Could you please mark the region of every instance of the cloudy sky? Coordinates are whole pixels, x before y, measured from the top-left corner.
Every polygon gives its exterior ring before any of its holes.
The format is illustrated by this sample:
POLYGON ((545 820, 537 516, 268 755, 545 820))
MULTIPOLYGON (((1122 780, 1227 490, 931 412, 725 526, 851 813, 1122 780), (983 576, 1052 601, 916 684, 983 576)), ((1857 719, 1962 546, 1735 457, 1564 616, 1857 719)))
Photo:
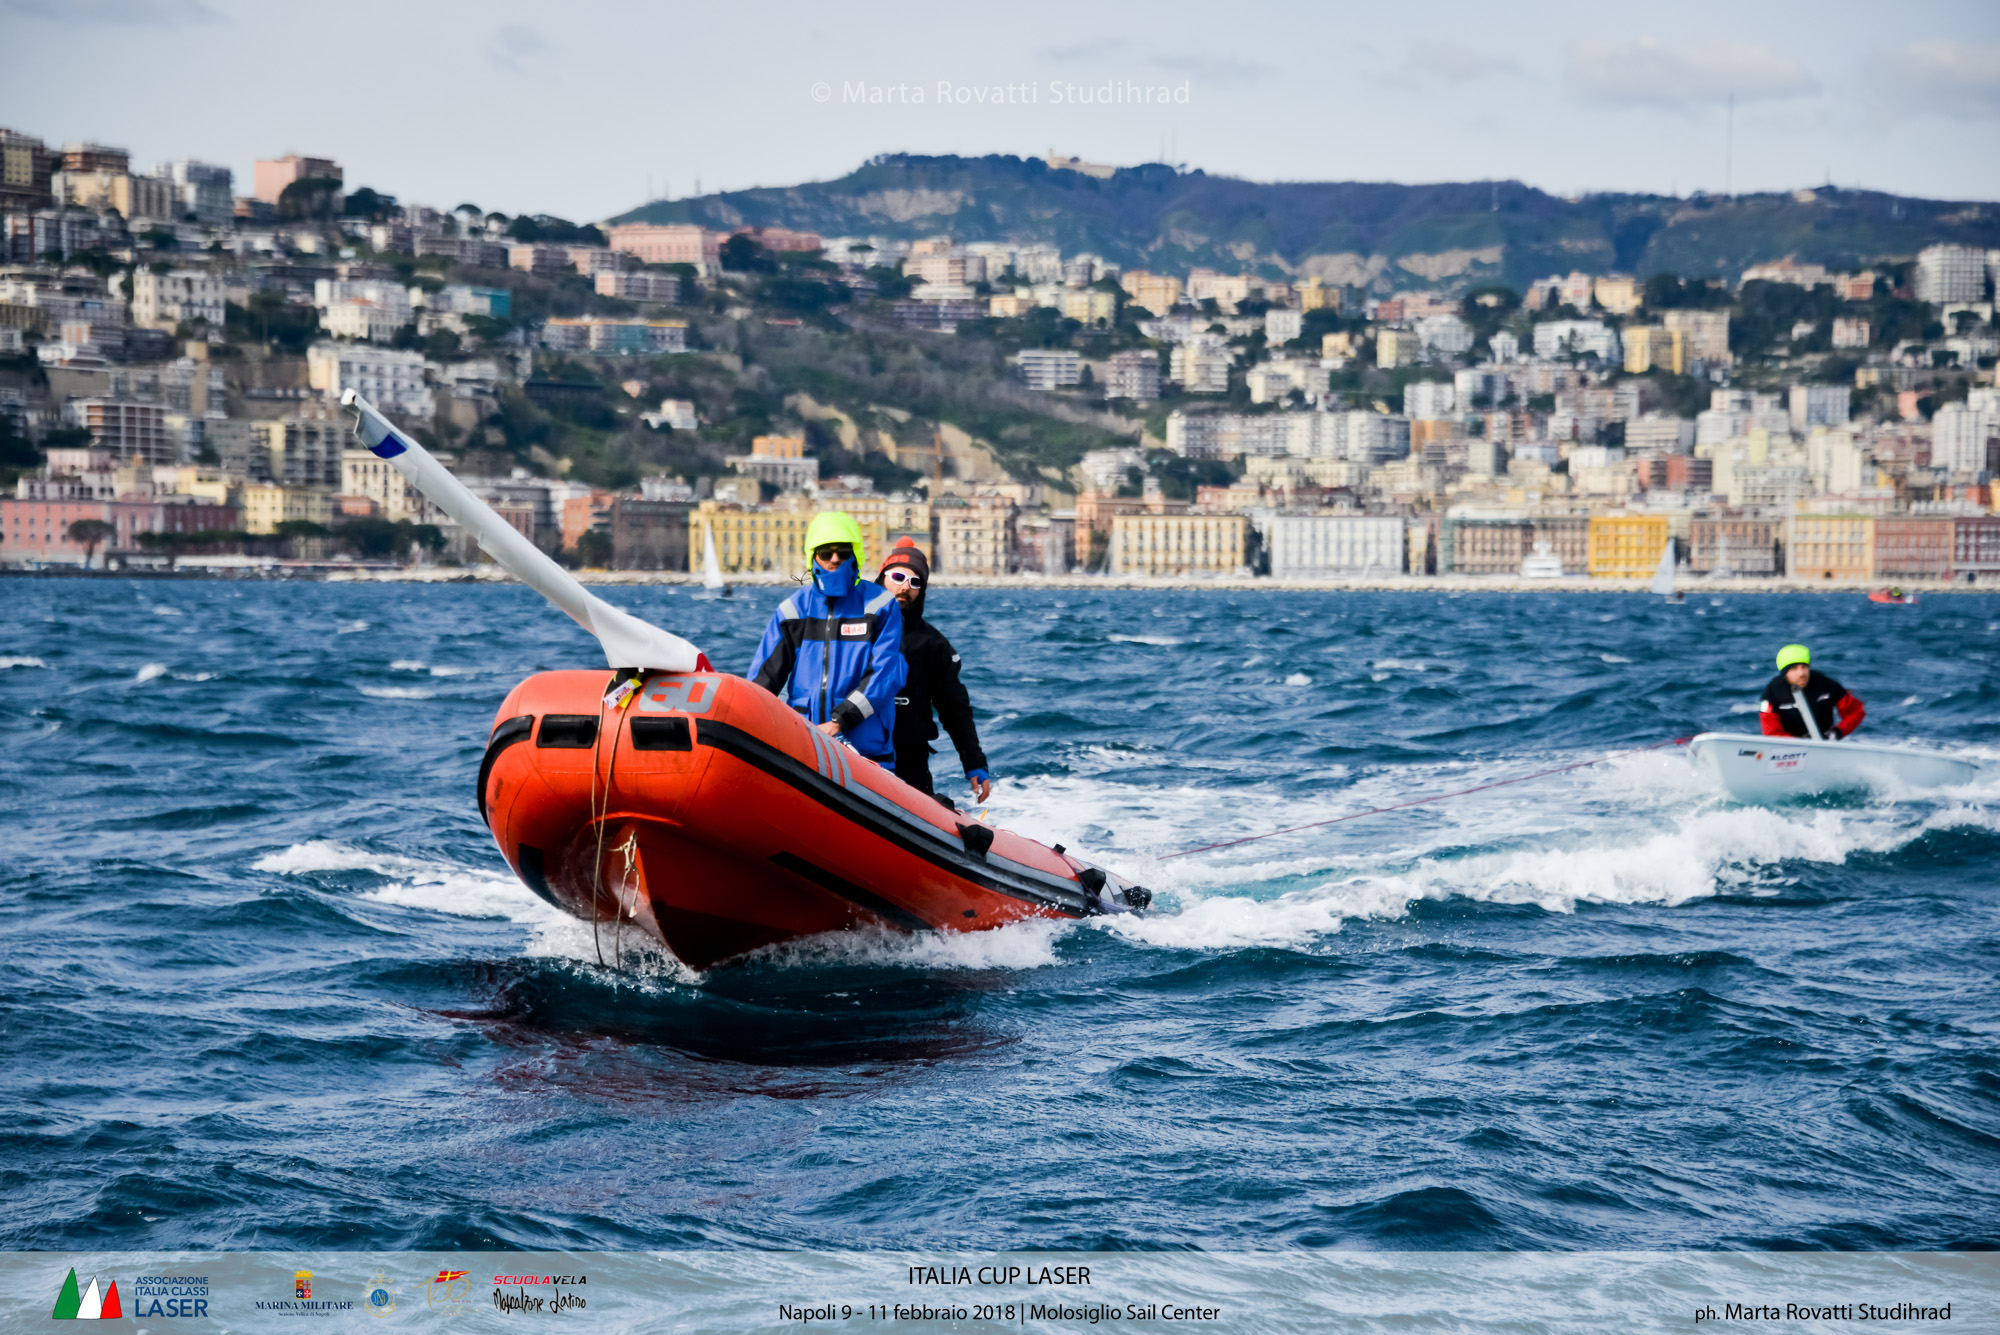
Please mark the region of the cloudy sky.
POLYGON ((1049 3, 1033 0, 984 7, 869 3, 732 5, 573 0, 561 6, 506 0, 348 0, 330 7, 252 0, 0 0, 0 124, 58 143, 86 139, 129 147, 141 166, 186 155, 233 166, 245 191, 252 159, 295 151, 338 159, 349 181, 431 204, 603 218, 649 197, 836 177, 878 152, 1070 154, 1120 164, 1165 160, 1258 180, 1521 180, 1552 191, 1776 189, 1835 182, 1940 198, 2000 200, 2000 5, 1990 0, 1900 0, 1896 5, 1695 0, 1672 6, 1542 0, 1489 3, 1049 3))

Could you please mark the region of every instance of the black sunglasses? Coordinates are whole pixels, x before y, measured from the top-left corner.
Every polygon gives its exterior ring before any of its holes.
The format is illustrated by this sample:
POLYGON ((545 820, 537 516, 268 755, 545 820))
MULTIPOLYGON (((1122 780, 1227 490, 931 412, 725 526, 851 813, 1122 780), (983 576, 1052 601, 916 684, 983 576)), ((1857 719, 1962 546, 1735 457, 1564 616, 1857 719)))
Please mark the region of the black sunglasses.
POLYGON ((817 558, 836 557, 842 560, 850 559, 853 555, 853 549, 851 545, 845 544, 827 544, 815 549, 813 555, 817 558))

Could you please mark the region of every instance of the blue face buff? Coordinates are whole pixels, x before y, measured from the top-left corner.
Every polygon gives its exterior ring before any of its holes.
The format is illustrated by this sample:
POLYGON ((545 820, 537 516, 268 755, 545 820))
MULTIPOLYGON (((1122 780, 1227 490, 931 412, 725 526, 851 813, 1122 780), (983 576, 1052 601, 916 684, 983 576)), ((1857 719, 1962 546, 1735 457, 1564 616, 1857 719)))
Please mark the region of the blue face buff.
POLYGON ((816 588, 829 600, 839 600, 852 592, 857 582, 858 575, 856 559, 850 557, 842 562, 838 568, 830 571, 824 568, 815 560, 810 567, 816 588))

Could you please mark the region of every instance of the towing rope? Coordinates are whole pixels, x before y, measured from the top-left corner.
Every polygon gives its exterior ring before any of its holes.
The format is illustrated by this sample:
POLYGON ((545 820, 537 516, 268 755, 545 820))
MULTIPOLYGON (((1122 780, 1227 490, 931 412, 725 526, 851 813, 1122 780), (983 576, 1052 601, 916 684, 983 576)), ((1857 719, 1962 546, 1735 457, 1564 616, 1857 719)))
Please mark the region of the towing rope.
POLYGON ((1241 845, 1283 835, 1469 795, 1583 768, 1604 764, 1618 759, 1667 747, 1687 744, 1693 737, 1680 737, 1665 740, 1592 760, 1582 761, 1448 793, 1438 794, 1388 806, 1353 813, 1306 824, 1184 850, 1158 856, 1155 860, 1164 860, 1241 845))

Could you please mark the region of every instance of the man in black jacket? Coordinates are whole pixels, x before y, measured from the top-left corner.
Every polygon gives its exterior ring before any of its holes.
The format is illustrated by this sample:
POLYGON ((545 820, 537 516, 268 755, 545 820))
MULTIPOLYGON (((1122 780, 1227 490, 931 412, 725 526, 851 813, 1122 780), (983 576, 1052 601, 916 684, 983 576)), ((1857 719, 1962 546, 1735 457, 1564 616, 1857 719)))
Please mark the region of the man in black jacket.
POLYGON ((933 709, 952 739, 976 801, 989 799, 993 783, 978 739, 969 696, 960 679, 960 658, 944 635, 922 616, 930 571, 927 558, 910 537, 901 538, 884 561, 876 581, 898 598, 902 614, 902 651, 909 668, 908 681, 897 697, 894 728, 895 772, 899 777, 950 807, 954 804, 935 792, 930 771, 931 740, 940 735, 933 709))

